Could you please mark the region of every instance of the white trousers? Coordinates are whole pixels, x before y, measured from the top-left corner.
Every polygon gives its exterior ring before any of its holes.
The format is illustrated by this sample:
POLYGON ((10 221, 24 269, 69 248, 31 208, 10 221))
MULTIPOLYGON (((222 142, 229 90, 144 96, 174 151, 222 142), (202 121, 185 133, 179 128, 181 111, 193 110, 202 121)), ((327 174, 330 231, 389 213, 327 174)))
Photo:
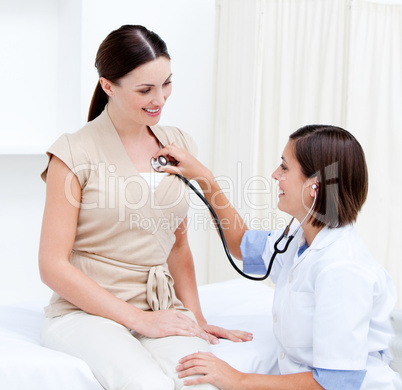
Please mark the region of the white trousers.
POLYGON ((121 325, 111 320, 78 311, 67 315, 45 319, 42 328, 42 345, 49 348, 70 354, 79 358, 86 362, 101 385, 108 390, 176 390, 183 389, 216 390, 216 387, 208 384, 189 386, 184 386, 182 379, 178 378, 176 370, 179 359, 191 353, 210 350, 207 342, 197 337, 172 336, 161 338, 148 338, 133 332, 121 325))

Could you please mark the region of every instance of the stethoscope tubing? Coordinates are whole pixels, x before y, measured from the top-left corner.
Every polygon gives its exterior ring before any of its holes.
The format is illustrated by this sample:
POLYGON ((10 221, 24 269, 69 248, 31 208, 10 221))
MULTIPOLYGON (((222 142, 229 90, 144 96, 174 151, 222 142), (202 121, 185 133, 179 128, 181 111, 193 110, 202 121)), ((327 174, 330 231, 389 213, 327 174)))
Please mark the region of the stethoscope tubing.
POLYGON ((283 253, 287 250, 290 243, 294 237, 294 235, 287 237, 287 233, 289 230, 290 224, 292 223, 293 219, 276 242, 275 241, 274 248, 274 252, 271 258, 265 275, 261 276, 252 276, 245 273, 237 266, 232 257, 228 249, 225 237, 218 217, 216 213, 211 205, 192 183, 184 177, 178 174, 174 174, 178 177, 189 187, 190 187, 193 191, 202 201, 207 207, 212 215, 216 225, 227 257, 232 266, 239 274, 245 278, 255 281, 262 281, 268 278, 271 272, 272 266, 277 254, 283 253), (283 238, 288 238, 283 249, 278 248, 279 243, 281 242, 283 238))
MULTIPOLYGON (((247 274, 240 270, 234 261, 228 249, 225 237, 218 217, 212 206, 210 204, 206 199, 190 181, 180 174, 174 174, 179 178, 195 193, 208 208, 213 218, 221 238, 225 253, 232 267, 243 277, 255 281, 262 281, 268 278, 271 272, 272 266, 277 254, 282 254, 286 252, 291 242, 304 222, 311 213, 315 205, 317 198, 317 193, 315 191, 313 203, 309 211, 290 236, 288 236, 289 230, 294 218, 294 216, 284 230, 282 234, 274 244, 274 252, 271 257, 266 273, 262 276, 252 276, 247 274), (279 249, 279 243, 285 238, 286 239, 285 246, 281 249, 279 249)), ((168 161, 165 157, 161 156, 157 159, 151 159, 151 164, 155 171, 159 172, 159 167, 167 165, 168 161), (163 160, 159 159, 163 158, 163 160)), ((314 191, 317 187, 313 185, 314 191)))

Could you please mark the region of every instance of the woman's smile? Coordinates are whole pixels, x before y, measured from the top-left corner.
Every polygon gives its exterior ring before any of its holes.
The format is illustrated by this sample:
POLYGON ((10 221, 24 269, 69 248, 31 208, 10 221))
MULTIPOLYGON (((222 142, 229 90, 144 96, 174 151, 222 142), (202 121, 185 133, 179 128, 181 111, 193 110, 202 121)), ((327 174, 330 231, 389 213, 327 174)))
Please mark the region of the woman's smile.
POLYGON ((143 108, 143 110, 150 116, 155 117, 161 114, 162 109, 163 108, 159 107, 155 109, 143 108))

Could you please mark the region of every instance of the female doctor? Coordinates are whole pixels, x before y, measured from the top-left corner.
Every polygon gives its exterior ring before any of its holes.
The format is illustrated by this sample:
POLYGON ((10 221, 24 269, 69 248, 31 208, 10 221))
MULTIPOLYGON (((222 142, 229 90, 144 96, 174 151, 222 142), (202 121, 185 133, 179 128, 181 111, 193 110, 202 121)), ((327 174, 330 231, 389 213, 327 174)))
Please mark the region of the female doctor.
MULTIPOLYGON (((279 185, 279 197, 278 208, 300 221, 307 217, 285 253, 276 255, 270 277, 276 285, 273 307, 273 328, 278 344, 278 358, 281 375, 244 374, 209 353, 199 352, 182 358, 177 367, 180 378, 200 373, 204 376, 186 380, 185 384, 211 383, 221 389, 235 390, 240 389, 364 389, 402 389, 400 376, 389 368, 390 359, 388 347, 392 332, 389 317, 395 303, 395 290, 389 275, 372 257, 352 225, 366 199, 368 188, 368 176, 364 153, 358 141, 346 130, 334 126, 312 125, 302 128, 291 134, 282 156, 282 162, 272 175, 279 185)), ((239 216, 220 189, 211 172, 188 153, 174 145, 169 145, 153 157, 164 155, 178 164, 163 168, 164 172, 178 173, 199 183, 207 199, 214 208, 220 220, 225 220, 225 235, 230 252, 243 262, 244 271, 251 274, 264 274, 274 251, 274 244, 283 232, 249 231, 239 216)))

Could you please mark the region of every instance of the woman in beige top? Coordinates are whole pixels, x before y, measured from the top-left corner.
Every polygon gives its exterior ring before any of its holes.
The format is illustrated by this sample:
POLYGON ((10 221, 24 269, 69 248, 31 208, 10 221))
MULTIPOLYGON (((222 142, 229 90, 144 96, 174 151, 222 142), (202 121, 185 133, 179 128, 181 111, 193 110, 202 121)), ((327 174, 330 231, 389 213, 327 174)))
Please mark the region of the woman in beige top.
MULTIPOLYGON (((186 215, 188 208, 188 195, 184 184, 175 175, 153 174, 149 159, 162 147, 173 142, 195 155, 195 146, 190 136, 173 127, 158 126, 162 109, 171 92, 170 58, 165 45, 159 36, 141 26, 126 25, 109 34, 99 48, 95 63, 100 77, 90 108, 88 124, 76 133, 63 135, 48 149, 49 163, 41 177, 48 183, 40 247, 39 262, 42 280, 55 292, 45 310, 46 316, 42 332, 42 345, 74 355, 86 361, 103 387, 107 389, 181 389, 184 385, 174 369, 183 355, 198 351, 208 351, 208 342, 216 343, 220 337, 243 342, 253 337, 247 332, 226 330, 206 323, 199 304, 193 261, 186 234, 186 215)), ((193 386, 202 389, 216 389, 211 384, 193 386)))

